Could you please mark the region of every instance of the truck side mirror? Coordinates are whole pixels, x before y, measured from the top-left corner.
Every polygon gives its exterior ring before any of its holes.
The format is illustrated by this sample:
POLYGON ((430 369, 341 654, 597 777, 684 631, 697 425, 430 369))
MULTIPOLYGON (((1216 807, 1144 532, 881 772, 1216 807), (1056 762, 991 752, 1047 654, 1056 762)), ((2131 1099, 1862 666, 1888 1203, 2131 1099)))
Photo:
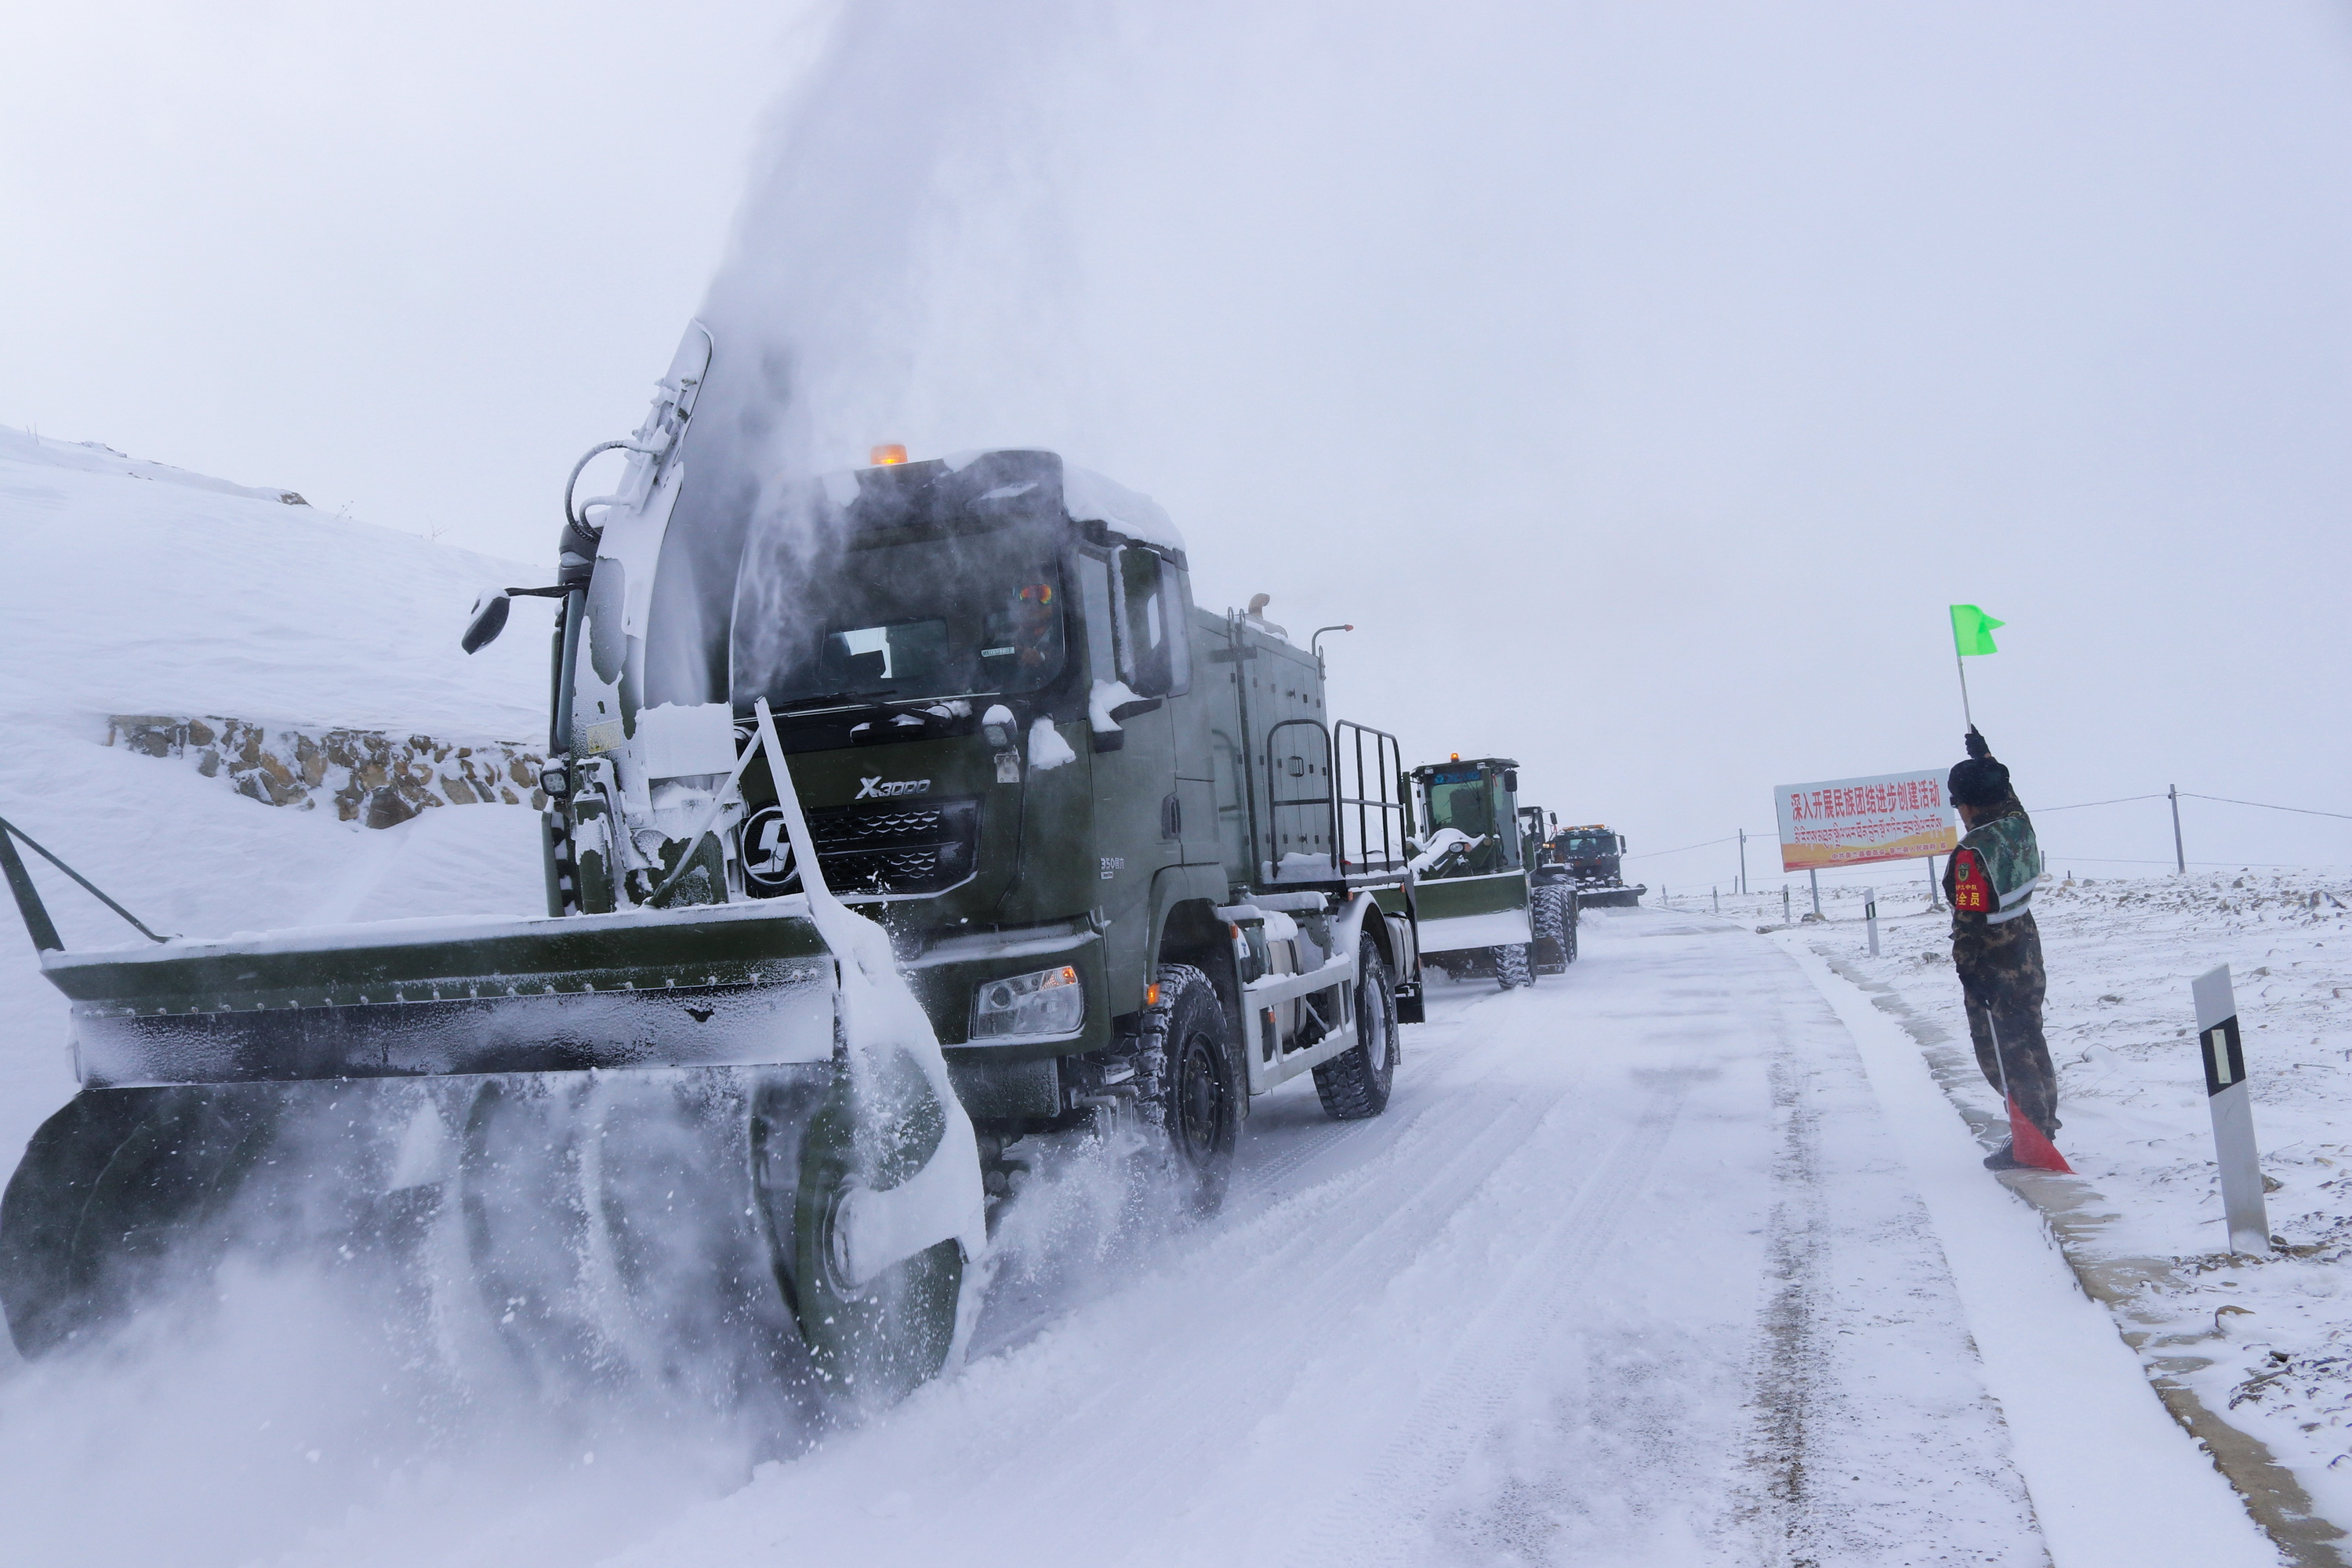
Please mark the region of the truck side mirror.
POLYGON ((476 602, 461 638, 461 647, 466 654, 471 655, 498 637, 507 623, 510 608, 510 600, 504 592, 487 591, 476 602))
POLYGON ((1515 768, 1505 772, 1503 775, 1503 787, 1508 793, 1516 796, 1518 790, 1518 776, 1515 768))

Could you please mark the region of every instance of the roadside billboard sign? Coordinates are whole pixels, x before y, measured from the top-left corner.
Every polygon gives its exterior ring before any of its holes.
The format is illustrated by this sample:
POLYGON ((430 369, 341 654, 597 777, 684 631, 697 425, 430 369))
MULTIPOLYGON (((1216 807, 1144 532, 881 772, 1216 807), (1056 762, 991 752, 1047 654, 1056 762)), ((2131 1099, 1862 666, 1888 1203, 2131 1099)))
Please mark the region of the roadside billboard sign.
POLYGON ((1927 771, 1778 786, 1776 806, 1784 871, 1811 870, 1950 854, 1959 842, 1956 821, 1946 795, 1944 772, 1927 771))

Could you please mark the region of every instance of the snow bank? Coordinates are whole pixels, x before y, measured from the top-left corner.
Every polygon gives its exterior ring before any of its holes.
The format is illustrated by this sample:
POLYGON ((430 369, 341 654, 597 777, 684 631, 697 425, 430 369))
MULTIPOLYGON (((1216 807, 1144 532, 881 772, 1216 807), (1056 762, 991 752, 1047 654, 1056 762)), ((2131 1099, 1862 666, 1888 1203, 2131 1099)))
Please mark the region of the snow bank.
MULTIPOLYGON (((2100 1233, 2103 1255, 2169 1262, 2169 1271, 2133 1309, 2145 1358, 2163 1362, 2214 1411, 2266 1443, 2335 1522, 2352 1525, 2352 1293, 2344 1274, 2352 1254, 2352 884, 2338 874, 2253 872, 2055 882, 2034 899, 2050 981, 2044 1028, 2060 1079, 2061 1151, 2116 1214, 2100 1233), (2267 1261, 2232 1259, 2227 1253, 2189 982, 2222 962, 2232 966, 2244 1041, 2272 1229, 2290 1245, 2267 1261)), ((1804 931, 1812 946, 1866 975, 1894 984, 1914 1012, 1941 1026, 1966 1050, 1966 1026, 1949 959, 1948 916, 1881 917, 1882 957, 1868 958, 1860 921, 1844 916, 1804 931)), ((1970 1083, 1981 1110, 1996 1110, 1994 1090, 1970 1083)))

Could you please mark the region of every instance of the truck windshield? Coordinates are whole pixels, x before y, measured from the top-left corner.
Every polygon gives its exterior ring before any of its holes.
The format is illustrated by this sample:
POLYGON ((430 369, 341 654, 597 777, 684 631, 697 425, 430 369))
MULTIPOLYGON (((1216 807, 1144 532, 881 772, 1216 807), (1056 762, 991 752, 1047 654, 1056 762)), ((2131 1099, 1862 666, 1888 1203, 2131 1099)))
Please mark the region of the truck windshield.
POLYGON ((1615 852, 1615 836, 1594 836, 1585 835, 1570 837, 1567 842, 1566 853, 1572 856, 1588 857, 1615 852))
POLYGON ((1429 822, 1432 829, 1454 828, 1475 838, 1493 833, 1495 828, 1484 781, 1475 773, 1466 779, 1456 782, 1433 782, 1428 789, 1429 822))
POLYGON ((1037 529, 997 529, 893 542, 864 543, 803 561, 781 552, 747 580, 734 615, 734 688, 739 704, 763 694, 777 710, 1035 691, 1060 676, 1066 655, 1066 594, 1055 542, 1037 529))

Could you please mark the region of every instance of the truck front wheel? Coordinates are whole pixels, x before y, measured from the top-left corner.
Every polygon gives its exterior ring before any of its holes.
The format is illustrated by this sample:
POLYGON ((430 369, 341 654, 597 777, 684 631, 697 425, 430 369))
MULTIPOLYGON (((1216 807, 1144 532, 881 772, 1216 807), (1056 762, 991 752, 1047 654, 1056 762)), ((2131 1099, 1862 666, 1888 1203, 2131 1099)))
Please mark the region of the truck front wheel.
POLYGON ((1165 964, 1159 969, 1158 1001, 1143 1014, 1138 1056, 1146 1081, 1142 1098, 1147 1117, 1164 1134, 1173 1173, 1188 1206, 1206 1215, 1220 1207, 1229 1181, 1237 1140, 1240 1111, 1240 1064, 1233 1024, 1207 975, 1189 965, 1165 964))

